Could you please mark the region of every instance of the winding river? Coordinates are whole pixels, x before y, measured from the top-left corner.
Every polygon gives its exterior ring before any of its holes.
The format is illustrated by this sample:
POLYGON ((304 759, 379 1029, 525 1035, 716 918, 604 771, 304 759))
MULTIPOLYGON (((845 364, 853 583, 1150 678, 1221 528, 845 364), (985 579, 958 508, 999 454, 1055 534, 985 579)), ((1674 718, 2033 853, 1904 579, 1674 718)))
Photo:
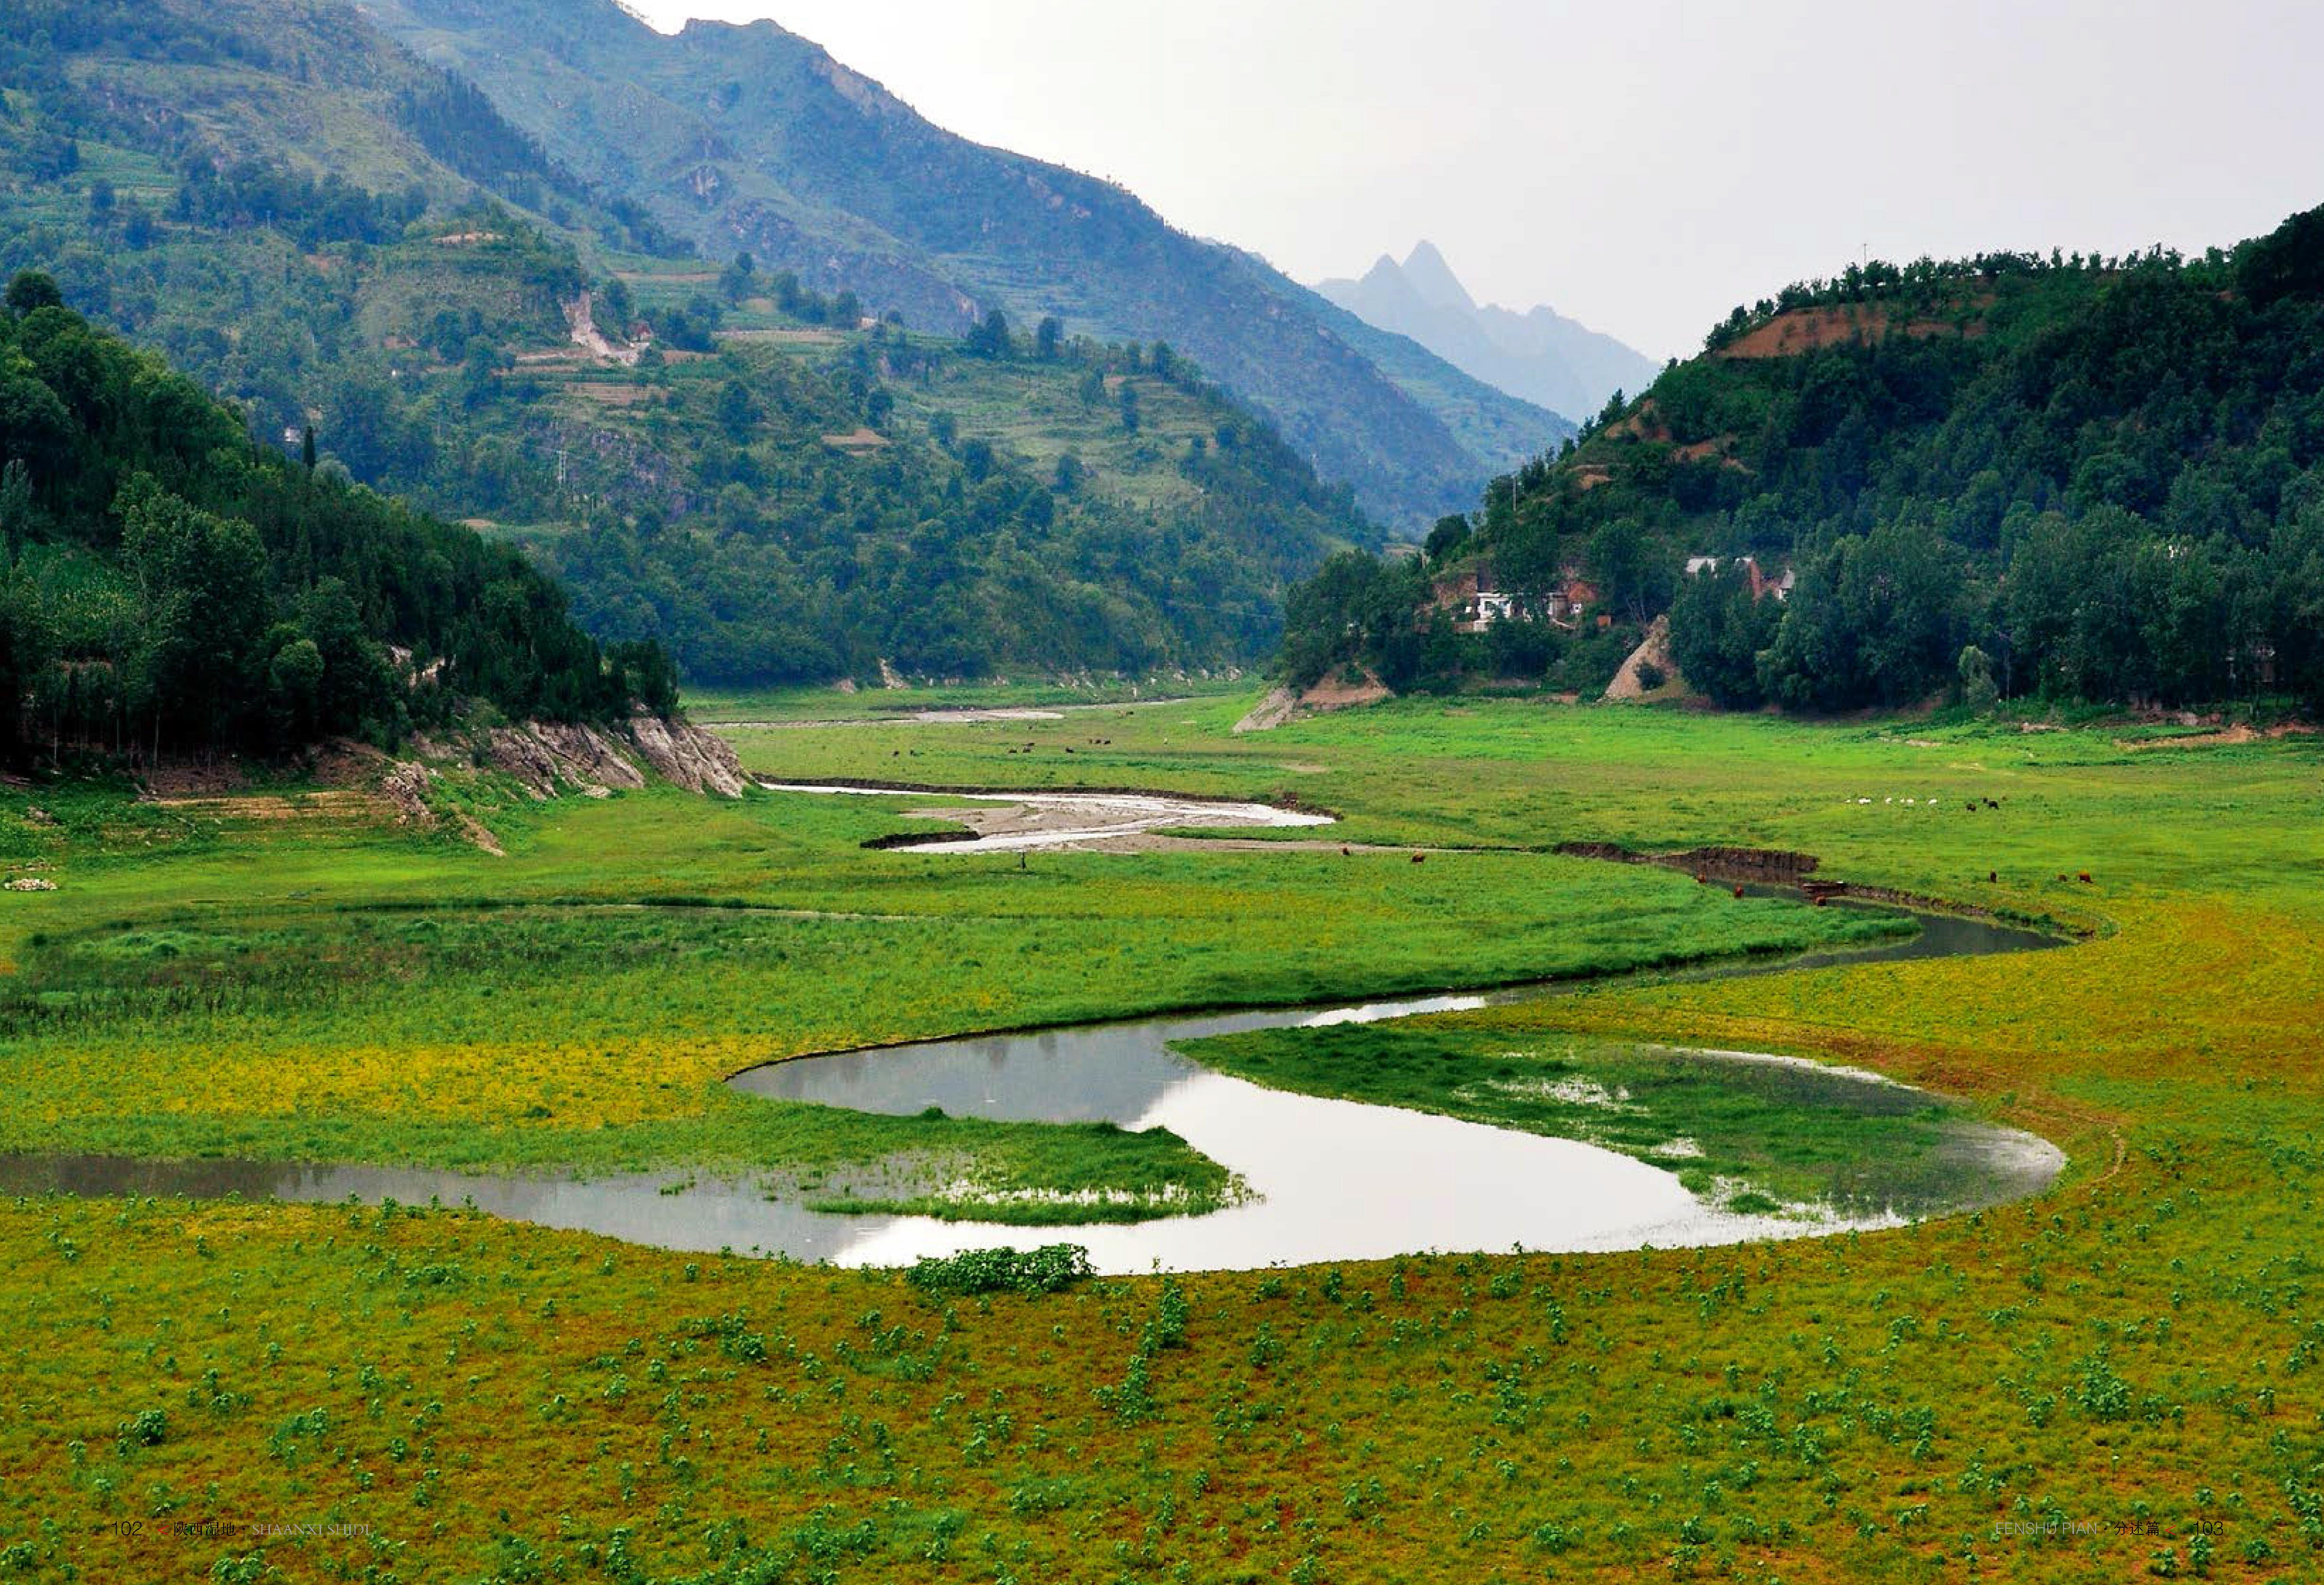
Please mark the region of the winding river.
MULTIPOLYGON (((1871 1160, 1850 1171, 1844 1201, 1775 1215, 1740 1215, 1696 1200, 1670 1171, 1609 1150, 1414 1111, 1272 1090, 1203 1068, 1172 1048, 1211 1034, 1416 1015, 1564 993, 1572 985, 1547 984, 1492 993, 1109 1023, 798 1059, 752 1069, 730 1081, 750 1094, 908 1116, 936 1106, 955 1116, 1167 1127, 1240 1178, 1248 1196, 1226 1210, 1128 1224, 1049 1228, 816 1211, 753 1181, 641 1173, 591 1180, 397 1168, 85 1156, 0 1156, 0 1192, 463 1203, 496 1215, 675 1249, 746 1253, 855 1265, 892 1265, 974 1247, 1079 1242, 1100 1271, 1238 1269, 1387 1256, 1422 1250, 1584 1250, 1723 1243, 1877 1227, 2024 1198, 2047 1187, 2064 1159, 2046 1140, 1962 1116, 1949 1122, 1935 1156, 1902 1172, 1871 1160)), ((1111 848, 1163 827, 1321 824, 1286 811, 1122 794, 1045 794, 974 799, 973 835, 927 845, 922 851, 988 851, 1067 846, 1111 848)), ((1713 1066, 1729 1081, 1868 1113, 1922 1108, 1932 1098, 1877 1076, 1748 1053, 1679 1052, 1673 1059, 1713 1066)), ((1706 976, 1784 972, 1839 963, 2025 950, 2056 944, 2052 938, 1972 920, 1924 915, 1918 934, 1856 950, 1706 969, 1706 976)), ((908 794, 961 810, 963 794, 908 794)))

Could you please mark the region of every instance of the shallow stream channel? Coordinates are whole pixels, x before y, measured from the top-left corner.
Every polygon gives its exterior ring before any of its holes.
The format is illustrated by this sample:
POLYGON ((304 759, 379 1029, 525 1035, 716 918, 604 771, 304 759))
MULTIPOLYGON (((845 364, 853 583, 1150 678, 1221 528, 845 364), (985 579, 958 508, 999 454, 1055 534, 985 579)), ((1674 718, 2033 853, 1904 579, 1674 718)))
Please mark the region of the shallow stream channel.
MULTIPOLYGON (((1958 1112, 1947 1117, 1935 1152, 1909 1164, 1868 1158, 1850 1171, 1846 1201, 1746 1214, 1695 1196, 1671 1170, 1600 1146, 1397 1108, 1293 1094, 1211 1071, 1174 1048, 1211 1035, 1402 1018, 1570 993, 1568 981, 1468 995, 1102 1023, 796 1059, 751 1069, 730 1081, 748 1094, 907 1116, 935 1107, 956 1117, 1166 1127, 1237 1176, 1246 1192, 1228 1210, 1131 1223, 1042 1227, 816 1210, 752 1179, 723 1180, 685 1172, 595 1178, 475 1174, 407 1168, 77 1156, 0 1156, 0 1192, 466 1204, 493 1215, 675 1249, 745 1253, 853 1265, 894 1265, 973 1248, 1080 1243, 1102 1273, 1256 1268, 1436 1251, 1573 1251, 1718 1244, 1882 1227, 2024 1199, 2047 1188, 2065 1162, 2049 1142, 1958 1112)), ((926 844, 924 851, 968 852, 1151 842, 1157 828, 1314 825, 1319 816, 1130 794, 976 795, 970 835, 926 844)), ((1711 1066, 1734 1082, 1829 1108, 1879 1114, 1931 1108, 1939 1098, 1869 1073, 1755 1053, 1680 1052, 1671 1060, 1711 1066)), ((2060 944, 2055 938, 1975 919, 1922 914, 1918 933, 1854 950, 1706 969, 1702 978, 1776 973, 1842 964, 2032 950, 2060 944)), ((907 796, 958 809, 969 795, 850 787, 853 794, 907 796)))

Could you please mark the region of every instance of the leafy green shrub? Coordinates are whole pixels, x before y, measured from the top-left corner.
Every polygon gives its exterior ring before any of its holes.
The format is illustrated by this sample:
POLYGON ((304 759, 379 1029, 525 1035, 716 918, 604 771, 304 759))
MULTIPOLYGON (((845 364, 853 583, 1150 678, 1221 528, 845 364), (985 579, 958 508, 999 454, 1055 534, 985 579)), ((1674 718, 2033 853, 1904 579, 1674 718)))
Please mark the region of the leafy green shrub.
POLYGON ((931 1295, 963 1295, 999 1292, 1034 1294, 1056 1293, 1093 1274, 1085 1247, 1058 1243, 1026 1252, 1006 1247, 967 1251, 953 1256, 923 1258, 911 1268, 907 1276, 915 1286, 931 1295))
POLYGON ((2131 1390, 2127 1382, 2114 1370, 2103 1351, 2081 1362, 2081 1376, 2073 1395, 2075 1402, 2090 1418, 2104 1421, 2127 1418, 2131 1404, 2131 1390))
POLYGON ((146 1409, 120 1425, 117 1434, 117 1447, 124 1456, 135 1448, 157 1445, 166 1439, 168 1429, 167 1412, 158 1409, 146 1409))
POLYGON ((1185 1347, 1191 1308, 1176 1282, 1167 1282, 1164 1287, 1156 1316, 1146 1324, 1141 1335, 1147 1351, 1185 1347))

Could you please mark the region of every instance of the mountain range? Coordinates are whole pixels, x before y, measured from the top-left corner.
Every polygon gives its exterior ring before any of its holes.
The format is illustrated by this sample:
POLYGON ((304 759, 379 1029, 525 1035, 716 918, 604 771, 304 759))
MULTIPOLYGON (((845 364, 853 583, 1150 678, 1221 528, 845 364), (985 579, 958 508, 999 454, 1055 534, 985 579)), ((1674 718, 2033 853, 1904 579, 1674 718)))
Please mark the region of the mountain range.
POLYGON ((1070 332, 1113 341, 1165 340, 1229 391, 1267 414, 1327 480, 1347 483, 1376 519, 1405 527, 1472 504, 1486 478, 1558 445, 1572 431, 1563 418, 1448 366, 1424 348, 1356 324, 1254 255, 1180 233, 1120 186, 973 143, 934 126, 886 90, 777 24, 691 22, 676 35, 660 34, 609 0, 358 0, 363 16, 423 59, 458 74, 559 164, 718 259, 744 253, 827 292, 844 290, 920 329, 955 335, 994 307, 1026 323, 1056 315, 1070 332))
MULTIPOLYGON (((1025 318, 907 329, 875 297, 802 283, 799 271, 718 256, 544 144, 466 77, 418 57, 339 0, 25 0, 0 15, 0 271, 44 271, 73 308, 155 350, 240 409, 249 440, 316 462, 530 552, 565 581, 576 619, 604 642, 659 638, 696 685, 920 676, 1251 666, 1274 647, 1283 587, 1341 544, 1377 544, 1382 531, 1256 407, 1155 339, 1133 346, 1025 318)), ((1425 416, 1366 362, 1363 377, 1414 423, 1425 416)), ((544 55, 581 51, 576 32, 544 34, 544 55)), ((19 455, 0 425, 0 465, 19 455)))
POLYGON ((1596 414, 1616 390, 1636 394, 1660 373, 1655 362, 1619 341, 1539 305, 1522 314, 1496 305, 1477 305, 1435 246, 1423 239, 1401 264, 1384 255, 1360 280, 1333 279, 1316 283, 1315 292, 1377 329, 1410 340, 1478 380, 1552 411, 1581 420, 1596 414))

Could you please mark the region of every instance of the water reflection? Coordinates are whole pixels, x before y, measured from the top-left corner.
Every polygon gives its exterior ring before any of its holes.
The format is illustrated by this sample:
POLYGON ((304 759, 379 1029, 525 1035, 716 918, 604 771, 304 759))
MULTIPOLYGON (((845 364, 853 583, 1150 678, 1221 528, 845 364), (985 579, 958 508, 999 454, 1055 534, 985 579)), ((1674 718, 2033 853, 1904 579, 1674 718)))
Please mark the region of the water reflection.
MULTIPOLYGON (((1578 1250, 1720 1243, 1896 1224, 1909 1217, 2006 1201, 2041 1191, 2064 1163, 2061 1153, 2034 1136, 1965 1119, 1951 1123, 1939 1149, 1917 1159, 1841 1163, 1832 1175, 1834 1214, 1821 1221, 1737 1215, 1705 1207, 1661 1168, 1592 1146, 1396 1108, 1275 1092, 1203 1068, 1172 1049, 1173 1043, 1250 1030, 1375 1021, 1566 993, 1570 984, 1339 1006, 1140 1020, 916 1044, 781 1062, 739 1074, 733 1087, 761 1096, 907 1116, 935 1107, 953 1115, 1045 1122, 1113 1121, 1128 1128, 1167 1127, 1243 1179, 1254 1199, 1206 1216, 1068 1229, 816 1212, 750 1182, 662 1173, 596 1179, 217 1161, 171 1163, 105 1156, 0 1156, 0 1192, 466 1204, 495 1215, 677 1249, 774 1255, 852 1265, 896 1264, 965 1248, 1071 1240, 1087 1245, 1100 1270, 1225 1269, 1373 1257, 1424 1249, 1578 1250)), ((1793 1062, 1702 1052, 1673 1058, 1795 1104, 1874 1112, 1924 1108, 1931 1098, 1880 1079, 1793 1062)), ((1720 976, 2052 946, 2049 938, 1974 921, 1924 917, 1917 935, 1853 951, 1700 971, 1720 976)))

